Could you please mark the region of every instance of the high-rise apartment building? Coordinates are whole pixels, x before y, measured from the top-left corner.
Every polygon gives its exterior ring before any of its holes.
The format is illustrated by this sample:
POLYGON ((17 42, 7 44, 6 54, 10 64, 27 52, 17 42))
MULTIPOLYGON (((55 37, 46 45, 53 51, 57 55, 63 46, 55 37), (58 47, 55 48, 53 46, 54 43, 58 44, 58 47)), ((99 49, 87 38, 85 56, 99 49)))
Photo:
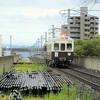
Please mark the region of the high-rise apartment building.
MULTIPOLYGON (((86 39, 88 37, 92 38, 96 35, 98 34, 99 26, 99 21, 98 17, 94 16, 88 15, 88 8, 86 7, 81 7, 80 10, 80 16, 70 16, 70 34, 68 34, 69 36, 75 39, 86 39)), ((67 25, 62 25, 61 30, 62 32, 66 32, 67 34, 67 25)))

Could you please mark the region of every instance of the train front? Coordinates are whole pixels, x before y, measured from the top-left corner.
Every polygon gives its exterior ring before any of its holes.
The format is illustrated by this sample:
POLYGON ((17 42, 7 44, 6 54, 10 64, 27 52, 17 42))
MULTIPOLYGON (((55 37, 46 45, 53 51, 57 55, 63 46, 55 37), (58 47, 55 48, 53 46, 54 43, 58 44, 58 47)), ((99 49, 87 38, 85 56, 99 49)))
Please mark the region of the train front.
POLYGON ((74 40, 73 39, 69 37, 64 37, 66 38, 57 38, 53 39, 50 41, 49 42, 47 46, 47 55, 46 53, 47 57, 46 57, 48 62, 50 66, 62 67, 66 67, 70 66, 73 60, 74 45, 74 40))

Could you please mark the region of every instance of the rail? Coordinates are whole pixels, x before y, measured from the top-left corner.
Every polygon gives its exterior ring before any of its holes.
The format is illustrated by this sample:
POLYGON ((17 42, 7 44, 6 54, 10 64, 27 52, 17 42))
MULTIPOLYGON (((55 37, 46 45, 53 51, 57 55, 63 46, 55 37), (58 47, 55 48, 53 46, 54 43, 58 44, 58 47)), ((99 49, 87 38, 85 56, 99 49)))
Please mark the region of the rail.
POLYGON ((25 94, 29 94, 30 89, 31 90, 33 91, 32 93, 34 94, 34 90, 36 94, 40 94, 44 92, 44 93, 52 91, 57 92, 61 90, 64 82, 66 81, 59 75, 54 75, 50 72, 44 71, 40 71, 34 72, 30 71, 26 72, 22 72, 14 70, 12 70, 8 72, 3 75, 0 79, 0 90, 1 90, 5 92, 9 91, 10 90, 18 89, 19 90, 25 95, 25 94))

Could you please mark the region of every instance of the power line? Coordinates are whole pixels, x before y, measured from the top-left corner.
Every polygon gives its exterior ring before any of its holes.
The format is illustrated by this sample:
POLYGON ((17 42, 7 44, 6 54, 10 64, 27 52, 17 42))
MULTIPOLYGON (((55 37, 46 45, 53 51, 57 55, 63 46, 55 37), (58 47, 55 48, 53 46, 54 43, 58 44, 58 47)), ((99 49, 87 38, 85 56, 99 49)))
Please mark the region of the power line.
POLYGON ((92 6, 89 11, 93 8, 96 3, 96 0, 95 0, 92 6))
MULTIPOLYGON (((84 0, 83 2, 78 4, 77 6, 72 8, 71 10, 72 10, 82 5, 83 3, 84 5, 84 0)), ((81 2, 83 0, 79 1, 81 2)))

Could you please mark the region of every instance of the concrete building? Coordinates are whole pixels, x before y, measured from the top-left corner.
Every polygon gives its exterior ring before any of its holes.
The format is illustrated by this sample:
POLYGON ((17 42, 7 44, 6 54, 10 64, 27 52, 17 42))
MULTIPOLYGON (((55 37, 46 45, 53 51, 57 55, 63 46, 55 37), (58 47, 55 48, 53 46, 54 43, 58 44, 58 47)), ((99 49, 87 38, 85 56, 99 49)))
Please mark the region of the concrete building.
MULTIPOLYGON (((94 16, 88 15, 88 8, 86 7, 81 7, 80 10, 80 16, 70 16, 70 35, 69 33, 70 37, 71 37, 75 39, 85 39, 89 37, 89 38, 93 38, 94 36, 98 34, 99 21, 98 17, 94 16)), ((66 32, 67 34, 67 25, 62 25, 61 28, 61 32, 66 32)))

